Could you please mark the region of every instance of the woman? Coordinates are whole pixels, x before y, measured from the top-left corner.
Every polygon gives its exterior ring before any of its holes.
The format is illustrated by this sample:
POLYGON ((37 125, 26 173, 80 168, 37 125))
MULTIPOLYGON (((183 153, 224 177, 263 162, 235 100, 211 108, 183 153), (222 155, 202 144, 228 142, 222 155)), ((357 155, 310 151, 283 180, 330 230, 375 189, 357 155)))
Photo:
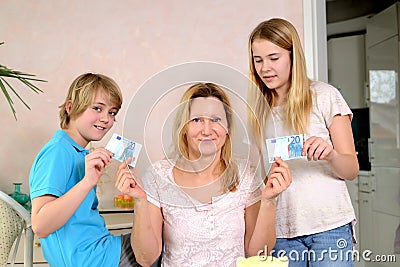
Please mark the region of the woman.
POLYGON ((273 255, 287 254, 291 266, 309 266, 310 262, 316 266, 354 266, 348 252, 352 249, 352 225, 355 221, 355 215, 344 180, 352 180, 357 176, 359 167, 355 151, 351 125, 352 113, 345 101, 336 88, 318 81, 311 81, 307 76, 305 59, 298 34, 293 25, 284 19, 274 18, 261 23, 250 33, 249 44, 250 77, 258 88, 249 87, 249 101, 258 119, 251 122, 261 152, 264 138, 274 138, 296 134, 304 134, 306 138, 302 150, 302 157, 288 161, 293 177, 293 185, 278 197, 277 204, 277 239, 273 255), (335 249, 344 259, 330 257, 327 252, 335 249))
POLYGON ((282 160, 277 159, 270 173, 268 181, 264 187, 261 177, 257 177, 248 163, 233 159, 232 154, 231 134, 233 126, 231 104, 224 91, 213 83, 199 83, 190 87, 182 97, 175 121, 173 135, 176 157, 154 163, 143 178, 143 190, 139 178, 133 169, 126 169, 126 162, 120 166, 116 185, 119 190, 135 198, 135 206, 132 245, 138 262, 144 266, 148 266, 156 260, 162 252, 162 266, 235 266, 237 257, 258 255, 265 247, 272 248, 275 243, 275 197, 288 187, 291 182, 290 170, 282 160))

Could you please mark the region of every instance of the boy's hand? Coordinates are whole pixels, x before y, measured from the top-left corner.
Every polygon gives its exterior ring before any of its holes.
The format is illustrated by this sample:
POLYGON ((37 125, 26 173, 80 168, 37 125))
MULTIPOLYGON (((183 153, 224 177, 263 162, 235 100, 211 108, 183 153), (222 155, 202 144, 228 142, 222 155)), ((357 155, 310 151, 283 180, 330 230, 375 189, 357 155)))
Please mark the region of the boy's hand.
POLYGON ((132 158, 128 158, 123 162, 120 165, 118 169, 118 173, 116 181, 115 186, 121 193, 126 194, 132 197, 136 200, 141 199, 146 199, 146 194, 144 190, 139 176, 135 168, 128 165, 132 158))
POLYGON ((270 200, 274 199, 282 192, 288 188, 292 181, 292 177, 290 171, 290 169, 286 162, 285 162, 280 158, 276 157, 274 162, 273 167, 270 172, 264 189, 262 195, 263 199, 270 200))
POLYGON ((98 182, 106 167, 111 163, 112 157, 112 153, 109 151, 103 148, 97 148, 92 152, 88 154, 85 158, 85 178, 89 183, 91 186, 95 186, 98 182))

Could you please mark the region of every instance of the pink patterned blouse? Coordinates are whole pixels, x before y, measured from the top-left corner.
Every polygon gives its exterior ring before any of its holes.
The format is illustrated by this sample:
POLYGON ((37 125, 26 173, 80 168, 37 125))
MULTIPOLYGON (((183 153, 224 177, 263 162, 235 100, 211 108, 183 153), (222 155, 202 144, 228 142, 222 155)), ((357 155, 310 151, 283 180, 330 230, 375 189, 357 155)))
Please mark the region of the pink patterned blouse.
POLYGON ((148 201, 160 208, 164 217, 163 232, 163 239, 164 245, 162 259, 163 266, 184 267, 209 266, 236 266, 236 259, 241 256, 245 256, 244 245, 245 223, 244 215, 246 207, 250 206, 260 200, 262 190, 264 186, 261 179, 245 161, 238 162, 240 181, 238 188, 235 192, 230 192, 214 198, 210 204, 201 203, 191 197, 175 184, 173 174, 173 163, 167 160, 155 162, 143 178, 144 185, 148 196, 148 201))

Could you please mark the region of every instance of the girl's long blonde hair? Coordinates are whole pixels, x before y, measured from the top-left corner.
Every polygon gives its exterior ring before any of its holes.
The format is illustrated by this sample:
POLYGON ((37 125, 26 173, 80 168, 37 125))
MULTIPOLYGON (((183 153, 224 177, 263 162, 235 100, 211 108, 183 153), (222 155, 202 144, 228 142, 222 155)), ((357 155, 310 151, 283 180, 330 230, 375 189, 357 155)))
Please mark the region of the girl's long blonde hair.
POLYGON ((294 26, 286 20, 278 18, 274 18, 269 20, 262 22, 253 30, 249 37, 248 46, 250 71, 249 75, 252 83, 249 87, 249 105, 253 110, 254 116, 249 116, 250 123, 258 142, 262 140, 266 125, 266 119, 269 113, 269 107, 273 107, 274 99, 273 88, 268 88, 258 75, 255 68, 252 49, 252 45, 255 40, 267 40, 280 47, 289 51, 291 58, 291 73, 290 86, 287 97, 285 108, 285 126, 292 132, 299 134, 306 132, 309 122, 309 118, 312 106, 312 94, 310 88, 311 81, 307 76, 305 57, 298 34, 294 26))

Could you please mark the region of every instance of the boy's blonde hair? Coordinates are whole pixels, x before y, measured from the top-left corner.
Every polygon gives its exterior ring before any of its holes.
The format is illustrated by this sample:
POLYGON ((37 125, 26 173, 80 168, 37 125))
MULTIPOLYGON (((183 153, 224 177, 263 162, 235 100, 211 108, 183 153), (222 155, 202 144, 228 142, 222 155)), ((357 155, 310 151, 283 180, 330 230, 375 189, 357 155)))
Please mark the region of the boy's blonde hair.
POLYGON ((288 93, 285 114, 285 118, 286 126, 292 131, 299 134, 307 131, 312 104, 312 94, 310 88, 311 81, 307 76, 305 57, 298 34, 294 26, 289 22, 283 19, 278 18, 275 18, 262 22, 253 30, 249 37, 248 45, 250 72, 250 78, 254 84, 258 87, 258 89, 251 85, 249 89, 249 103, 251 107, 255 109, 254 112, 257 118, 250 116, 251 125, 257 137, 261 137, 265 127, 266 118, 268 115, 268 108, 265 104, 265 101, 272 107, 274 100, 274 96, 272 92, 264 83, 258 75, 255 68, 252 50, 252 45, 255 40, 266 40, 290 52, 291 62, 291 72, 290 87, 288 93), (260 90, 264 98, 260 98, 258 90, 260 90))
POLYGON ((98 90, 104 90, 105 93, 109 95, 110 102, 119 110, 121 107, 123 99, 122 94, 118 85, 113 79, 101 74, 86 73, 77 77, 70 86, 64 103, 59 106, 60 110, 59 114, 60 120, 60 126, 62 129, 66 129, 71 119, 71 117, 78 116, 84 112, 93 102, 98 90), (69 101, 72 103, 68 114, 66 106, 69 101))
POLYGON ((197 83, 188 88, 182 97, 180 103, 175 119, 173 127, 173 137, 174 151, 173 156, 184 157, 188 160, 189 154, 188 144, 186 136, 185 129, 190 119, 190 108, 191 100, 200 97, 214 97, 221 101, 224 106, 225 113, 228 125, 228 133, 224 144, 221 150, 221 164, 224 171, 221 180, 222 188, 223 192, 231 191, 235 191, 238 184, 238 170, 236 162, 232 158, 232 140, 233 118, 232 107, 229 99, 225 92, 218 86, 212 83, 197 83))

